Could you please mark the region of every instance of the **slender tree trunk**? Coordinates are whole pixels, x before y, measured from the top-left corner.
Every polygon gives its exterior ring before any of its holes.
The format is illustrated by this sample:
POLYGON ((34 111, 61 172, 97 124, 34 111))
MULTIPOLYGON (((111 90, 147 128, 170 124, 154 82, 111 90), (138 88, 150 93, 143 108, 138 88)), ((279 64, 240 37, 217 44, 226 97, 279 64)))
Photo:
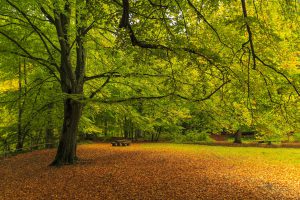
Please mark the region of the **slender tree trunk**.
POLYGON ((136 129, 135 132, 135 141, 136 141, 141 137, 142 133, 143 132, 139 129, 136 129))
POLYGON ((129 136, 129 127, 128 123, 129 123, 125 115, 124 120, 123 128, 124 132, 124 138, 126 138, 126 140, 129 136))
POLYGON ((52 128, 47 128, 46 131, 45 144, 46 142, 45 147, 46 148, 53 148, 54 146, 54 132, 52 128))
POLYGON ((71 99, 66 99, 64 103, 64 119, 61 137, 60 140, 55 159, 52 163, 51 165, 59 166, 61 165, 68 164, 72 164, 77 160, 76 151, 76 139, 78 131, 78 126, 79 122, 82 112, 83 105, 79 102, 77 102, 71 99))
MULTIPOLYGON (((137 104, 137 110, 142 117, 143 114, 143 103, 140 99, 137 104)), ((138 138, 140 138, 142 134, 142 130, 137 126, 135 130, 135 139, 137 142, 138 138)), ((140 89, 137 91, 140 95, 142 95, 141 91, 142 92, 140 89)))
POLYGON ((162 131, 162 129, 160 126, 157 131, 156 137, 155 141, 158 142, 162 131))
POLYGON ((52 115, 53 103, 50 103, 48 106, 48 122, 46 130, 45 143, 46 143, 45 146, 47 148, 53 148, 54 146, 54 133, 52 121, 52 115))
POLYGON ((133 142, 134 138, 134 127, 132 119, 130 122, 131 122, 130 125, 130 131, 131 135, 130 136, 132 137, 130 137, 133 142))
POLYGON ((22 130, 22 116, 23 112, 22 99, 23 99, 22 94, 22 66, 20 61, 19 66, 19 72, 18 70, 19 76, 18 84, 19 86, 19 93, 18 110, 18 119, 17 136, 17 140, 16 149, 17 151, 21 151, 23 148, 23 142, 22 137, 23 139, 22 130))
MULTIPOLYGON (((41 130, 38 130, 38 132, 37 136, 34 141, 36 145, 40 145, 42 141, 40 140, 42 139, 44 135, 43 134, 43 129, 39 129, 41 130)), ((41 146, 37 146, 37 149, 41 148, 39 147, 41 146)))
POLYGON ((105 138, 108 134, 108 120, 106 119, 104 119, 104 132, 105 138))
POLYGON ((22 78, 21 73, 22 75, 21 68, 21 63, 19 63, 19 78, 18 82, 19 88, 19 93, 18 110, 18 121, 17 138, 17 142, 16 149, 18 150, 23 148, 23 145, 21 140, 22 136, 22 127, 21 129, 22 125, 22 106, 21 102, 22 94, 22 78))

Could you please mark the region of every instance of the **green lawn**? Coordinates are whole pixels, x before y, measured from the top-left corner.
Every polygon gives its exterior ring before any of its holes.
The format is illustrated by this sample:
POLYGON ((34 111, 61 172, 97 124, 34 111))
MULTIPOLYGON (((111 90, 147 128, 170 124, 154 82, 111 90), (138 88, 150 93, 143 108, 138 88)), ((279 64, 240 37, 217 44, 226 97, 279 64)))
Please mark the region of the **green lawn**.
POLYGON ((295 165, 300 165, 300 148, 273 148, 251 147, 238 147, 216 146, 199 145, 187 144, 183 144, 161 143, 154 143, 156 144, 150 143, 152 144, 144 144, 141 146, 147 149, 158 150, 177 150, 192 153, 201 153, 199 152, 213 154, 224 159, 230 159, 239 158, 239 160, 264 160, 267 162, 276 162, 273 164, 279 164, 278 162, 286 164, 295 165))

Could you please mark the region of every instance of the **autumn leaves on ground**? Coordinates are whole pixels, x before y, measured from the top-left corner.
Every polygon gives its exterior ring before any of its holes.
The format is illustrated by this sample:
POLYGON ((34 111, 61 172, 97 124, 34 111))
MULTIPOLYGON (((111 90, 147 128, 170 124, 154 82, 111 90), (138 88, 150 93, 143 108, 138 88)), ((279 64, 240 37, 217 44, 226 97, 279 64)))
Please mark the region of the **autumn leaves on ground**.
POLYGON ((161 144, 134 144, 129 147, 113 147, 109 144, 86 144, 78 146, 78 154, 81 159, 76 165, 57 168, 48 166, 55 154, 55 150, 44 150, 23 154, 0 160, 0 199, 104 199, 218 199, 300 199, 300 149, 281 149, 222 147, 214 147, 195 145, 161 144))

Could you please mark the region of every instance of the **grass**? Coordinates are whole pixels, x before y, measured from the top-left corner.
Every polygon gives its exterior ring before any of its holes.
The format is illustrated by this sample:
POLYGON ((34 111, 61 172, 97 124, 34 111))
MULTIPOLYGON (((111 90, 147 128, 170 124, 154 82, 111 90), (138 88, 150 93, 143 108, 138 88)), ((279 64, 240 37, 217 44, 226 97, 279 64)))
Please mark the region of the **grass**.
POLYGON ((163 143, 163 144, 158 143, 156 144, 143 144, 142 147, 155 150, 156 149, 163 150, 161 149, 177 150, 192 153, 207 153, 216 155, 225 159, 233 159, 237 158, 245 160, 253 160, 257 159, 262 160, 276 164, 280 164, 299 165, 300 163, 300 149, 288 148, 272 148, 250 147, 237 147, 215 146, 198 145, 188 144, 190 145, 184 144, 178 144, 166 143, 168 144, 163 143))

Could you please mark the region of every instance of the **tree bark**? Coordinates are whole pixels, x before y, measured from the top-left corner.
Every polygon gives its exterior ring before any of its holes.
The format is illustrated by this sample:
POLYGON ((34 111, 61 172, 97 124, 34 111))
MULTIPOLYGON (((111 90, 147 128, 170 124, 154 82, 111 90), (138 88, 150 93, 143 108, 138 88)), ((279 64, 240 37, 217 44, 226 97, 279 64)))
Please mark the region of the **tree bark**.
MULTIPOLYGON (((57 10, 55 12, 55 19, 54 23, 56 27, 57 35, 58 36, 61 49, 61 62, 60 75, 62 92, 66 94, 79 96, 83 95, 83 88, 85 72, 85 62, 86 56, 84 44, 85 29, 85 19, 80 6, 84 6, 84 0, 76 0, 76 64, 75 71, 73 71, 71 51, 72 47, 70 43, 69 33, 68 33, 71 20, 71 4, 66 0, 63 13, 57 10)), ((76 100, 69 97, 64 100, 64 118, 62 130, 55 160, 49 165, 56 166, 75 163, 77 159, 76 152, 77 139, 79 123, 82 114, 83 104, 77 100, 76 100)))
POLYGON ((243 133, 239 130, 238 129, 236 133, 235 134, 234 144, 235 143, 241 144, 242 142, 242 138, 241 140, 242 134, 243 133))
POLYGON ((72 164, 76 162, 77 158, 76 154, 76 150, 77 142, 76 143, 79 122, 82 112, 83 105, 79 102, 75 101, 71 99, 66 99, 64 103, 64 119, 62 131, 57 152, 55 159, 51 164, 53 166, 58 166, 66 164, 72 164))

